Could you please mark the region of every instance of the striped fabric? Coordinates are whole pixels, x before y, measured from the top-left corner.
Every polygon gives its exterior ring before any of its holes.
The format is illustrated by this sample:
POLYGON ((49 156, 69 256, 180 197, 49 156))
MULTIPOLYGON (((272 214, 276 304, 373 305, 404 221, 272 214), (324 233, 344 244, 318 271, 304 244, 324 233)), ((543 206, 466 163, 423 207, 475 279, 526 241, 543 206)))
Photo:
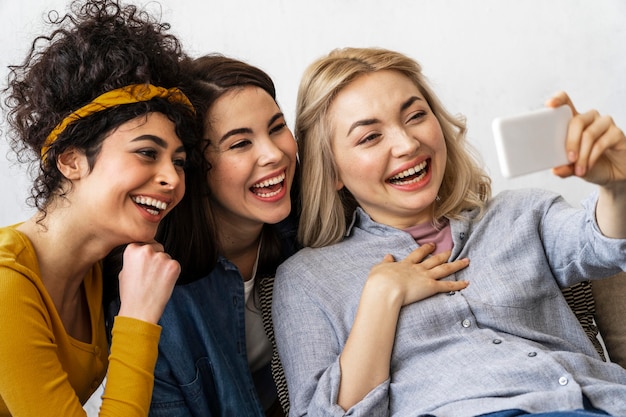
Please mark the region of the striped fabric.
POLYGON ((600 355, 602 359, 606 361, 604 350, 597 336, 599 332, 594 320, 595 314, 595 303, 592 291, 592 285, 590 281, 584 281, 567 288, 561 290, 567 302, 581 324, 588 337, 600 355))
POLYGON ((289 400, 286 380, 283 369, 276 347, 271 312, 272 294, 274 282, 274 277, 263 277, 259 283, 259 299, 263 321, 264 329, 272 345, 273 352, 271 362, 271 368, 274 380, 277 388, 277 392, 280 403, 286 415, 288 415, 289 409, 289 400))

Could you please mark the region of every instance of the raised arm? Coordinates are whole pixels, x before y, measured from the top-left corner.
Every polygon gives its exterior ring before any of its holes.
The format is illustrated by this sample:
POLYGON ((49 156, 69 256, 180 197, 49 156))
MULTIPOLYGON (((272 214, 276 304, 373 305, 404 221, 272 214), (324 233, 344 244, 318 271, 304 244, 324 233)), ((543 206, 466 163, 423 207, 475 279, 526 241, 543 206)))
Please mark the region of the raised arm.
POLYGON ((565 104, 571 108, 574 116, 569 125, 566 147, 570 164, 555 168, 554 173, 561 177, 578 176, 589 182, 599 185, 599 196, 596 208, 596 217, 599 228, 605 236, 615 238, 626 238, 626 170, 626 138, 622 130, 616 126, 611 116, 602 116, 595 110, 591 110, 584 113, 578 113, 568 95, 560 91, 545 104, 550 107, 555 107, 565 104))
MULTIPOLYGON (((62 416, 86 416, 81 404, 88 399, 94 384, 99 384, 106 371, 107 346, 103 321, 101 284, 99 267, 95 266, 90 277, 84 281, 85 293, 89 307, 93 338, 92 344, 79 342, 68 336, 52 301, 37 275, 15 261, 10 267, 0 264, 0 359, 0 391, 5 405, 13 415, 62 416)), ((157 355, 160 327, 137 316, 116 317, 114 328, 107 381, 99 416, 143 417, 147 415, 153 381, 153 370, 157 355)), ((150 281, 146 278, 146 293, 150 290, 164 292, 163 297, 167 297, 176 278, 148 255, 144 260, 148 268, 160 265, 160 278, 171 282, 158 290, 158 284, 149 286, 150 281)), ((147 271, 142 267, 133 269, 134 275, 147 271)))

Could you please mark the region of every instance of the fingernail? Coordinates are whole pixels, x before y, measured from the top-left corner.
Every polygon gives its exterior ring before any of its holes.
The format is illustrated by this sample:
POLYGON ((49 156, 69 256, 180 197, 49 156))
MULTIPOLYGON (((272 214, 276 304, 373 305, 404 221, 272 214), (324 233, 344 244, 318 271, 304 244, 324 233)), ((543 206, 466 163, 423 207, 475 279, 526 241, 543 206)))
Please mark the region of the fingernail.
POLYGON ((577 176, 579 176, 581 177, 585 175, 585 172, 586 170, 584 166, 577 166, 575 171, 577 176))
POLYGON ((569 153, 568 151, 567 157, 569 162, 572 163, 576 161, 576 153, 572 151, 570 151, 569 153))

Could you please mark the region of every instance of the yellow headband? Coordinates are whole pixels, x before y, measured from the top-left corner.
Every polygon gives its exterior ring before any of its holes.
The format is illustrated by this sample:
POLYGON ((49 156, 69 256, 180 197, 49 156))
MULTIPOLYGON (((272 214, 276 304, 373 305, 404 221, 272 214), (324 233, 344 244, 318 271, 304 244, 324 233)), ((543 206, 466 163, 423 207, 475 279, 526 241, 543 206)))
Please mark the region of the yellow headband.
POLYGON ((156 97, 164 98, 171 102, 181 103, 187 106, 194 112, 194 109, 187 97, 177 88, 172 88, 168 89, 150 84, 136 84, 109 91, 97 97, 89 103, 73 112, 61 121, 48 136, 41 150, 42 159, 46 159, 46 154, 50 147, 56 140, 59 134, 63 132, 69 124, 77 120, 106 109, 123 104, 128 104, 146 101, 156 97))

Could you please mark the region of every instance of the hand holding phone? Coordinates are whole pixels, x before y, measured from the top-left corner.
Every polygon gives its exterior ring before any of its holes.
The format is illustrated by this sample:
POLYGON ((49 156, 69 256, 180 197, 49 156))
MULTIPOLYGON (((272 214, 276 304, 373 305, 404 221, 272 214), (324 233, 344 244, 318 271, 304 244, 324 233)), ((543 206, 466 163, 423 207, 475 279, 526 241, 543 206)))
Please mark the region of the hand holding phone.
POLYGON ((568 164, 565 146, 569 121, 572 117, 572 112, 569 106, 564 105, 556 108, 547 108, 533 111, 515 116, 496 118, 492 125, 499 162, 503 176, 509 178, 568 164))

